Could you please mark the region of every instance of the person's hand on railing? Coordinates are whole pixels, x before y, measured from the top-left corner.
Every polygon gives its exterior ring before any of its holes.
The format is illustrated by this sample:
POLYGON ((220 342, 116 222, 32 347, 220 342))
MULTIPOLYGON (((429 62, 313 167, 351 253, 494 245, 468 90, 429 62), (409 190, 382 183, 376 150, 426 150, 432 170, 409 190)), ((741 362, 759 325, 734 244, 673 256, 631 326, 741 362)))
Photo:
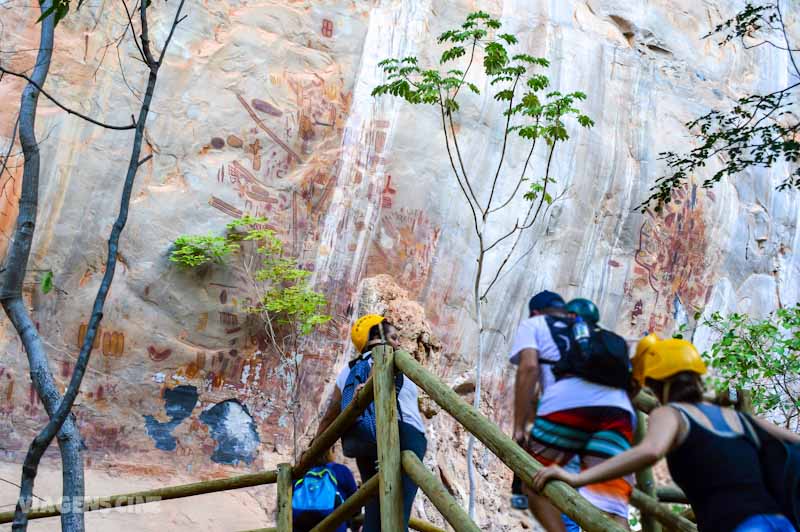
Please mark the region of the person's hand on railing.
POLYGON ((547 483, 552 480, 560 480, 572 486, 577 482, 577 475, 566 471, 557 465, 550 465, 552 466, 545 467, 536 472, 533 476, 533 486, 536 491, 540 493, 547 483))

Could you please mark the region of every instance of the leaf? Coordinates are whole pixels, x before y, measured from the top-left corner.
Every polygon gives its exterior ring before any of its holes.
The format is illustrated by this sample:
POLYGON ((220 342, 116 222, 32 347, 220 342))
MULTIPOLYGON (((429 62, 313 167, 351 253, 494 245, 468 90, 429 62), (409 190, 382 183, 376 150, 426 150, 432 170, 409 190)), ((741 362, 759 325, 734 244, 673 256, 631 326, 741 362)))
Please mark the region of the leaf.
POLYGON ((52 291, 53 287, 53 275, 52 271, 47 271, 42 277, 40 285, 41 290, 43 294, 47 294, 52 291))
POLYGON ((501 39, 510 45, 517 44, 518 42, 517 38, 514 36, 510 34, 501 34, 497 36, 500 40, 501 39))
POLYGON ((442 54, 440 61, 442 64, 464 56, 466 52, 465 48, 461 46, 455 46, 455 47, 445 50, 442 54))

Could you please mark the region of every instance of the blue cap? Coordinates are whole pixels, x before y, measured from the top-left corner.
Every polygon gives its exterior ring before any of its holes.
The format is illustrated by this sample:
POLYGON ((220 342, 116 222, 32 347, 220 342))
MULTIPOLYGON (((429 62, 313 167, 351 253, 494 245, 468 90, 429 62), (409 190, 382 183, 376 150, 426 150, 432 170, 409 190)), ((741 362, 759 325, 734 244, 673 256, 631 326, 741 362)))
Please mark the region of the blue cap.
POLYGON ((564 308, 566 304, 563 298, 559 294, 546 290, 545 290, 538 293, 531 298, 529 302, 529 311, 531 312, 548 308, 564 308))

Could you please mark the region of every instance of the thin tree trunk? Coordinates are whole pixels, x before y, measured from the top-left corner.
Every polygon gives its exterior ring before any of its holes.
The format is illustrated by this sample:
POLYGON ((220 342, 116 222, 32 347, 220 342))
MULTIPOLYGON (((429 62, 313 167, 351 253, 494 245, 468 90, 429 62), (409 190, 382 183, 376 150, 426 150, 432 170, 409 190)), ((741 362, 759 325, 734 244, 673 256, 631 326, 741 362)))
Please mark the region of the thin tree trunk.
MULTIPOLYGON (((51 14, 40 23, 40 40, 36 63, 31 78, 34 83, 28 83, 21 96, 19 120, 19 134, 24 160, 24 164, 19 208, 15 230, 4 266, 0 273, 0 303, 18 333, 27 355, 32 383, 36 392, 49 416, 53 415, 62 400, 49 367, 44 346, 22 298, 22 289, 33 240, 38 208, 38 193, 40 166, 40 154, 35 132, 35 121, 40 91, 37 86, 43 86, 47 78, 54 45, 55 14, 51 14)), ((67 502, 82 501, 84 494, 83 464, 81 454, 82 440, 73 419, 65 419, 58 432, 58 441, 62 463, 62 493, 67 502)), ((61 514, 62 531, 82 531, 84 527, 82 509, 70 503, 71 511, 61 514)), ((32 503, 32 478, 29 487, 24 486, 26 474, 23 474, 23 487, 16 507, 29 507, 32 503)), ((52 0, 46 0, 40 6, 41 12, 45 12, 52 4, 52 0)))
MULTIPOLYGON (((482 237, 479 233, 478 237, 481 249, 478 258, 473 290, 474 306, 476 314, 476 320, 478 328, 478 354, 475 372, 475 389, 473 401, 473 406, 476 410, 480 410, 482 372, 483 354, 483 332, 482 303, 480 291, 480 284, 482 275, 484 258, 483 241, 482 237)), ((474 448, 476 440, 475 435, 471 433, 468 439, 467 454, 468 475, 469 485, 468 514, 470 518, 474 521, 476 484, 474 460, 474 448)))
MULTIPOLYGON (((154 59, 150 49, 146 12, 148 2, 141 2, 140 7, 142 48, 149 71, 147 87, 137 121, 131 154, 121 196, 119 212, 109 237, 105 272, 96 296, 85 336, 67 390, 54 412, 50 412, 50 421, 30 444, 23 466, 19 501, 16 506, 12 531, 19 532, 27 530, 27 515, 39 464, 44 453, 55 436, 72 416, 71 409, 79 392, 83 377, 87 369, 93 345, 103 314, 103 307, 114 276, 120 236, 126 224, 133 185, 138 169, 147 158, 140 160, 145 126, 149 112, 160 66, 180 18, 184 0, 180 1, 170 32, 158 60, 154 59)), ((28 240, 24 262, 16 264, 17 256, 10 252, 9 257, 7 279, 18 281, 20 289, 26 266, 35 224, 36 205, 38 201, 38 153, 37 149, 35 175, 37 179, 28 196, 22 195, 20 202, 20 217, 23 223, 18 223, 28 240), (23 218, 23 208, 29 209, 28 202, 34 206, 31 219, 23 218), (10 270, 9 264, 14 264, 15 270, 10 270), (27 203, 23 204, 23 197, 27 203)), ((24 319, 16 326, 21 338, 27 338, 31 347, 39 347, 45 368, 47 361, 38 332, 27 317, 27 324, 24 319)), ((25 310, 21 297, 18 305, 6 306, 4 289, 3 294, 3 306, 18 314, 20 310, 25 310)), ((83 489, 80 499, 73 498, 70 502, 80 510, 83 502, 83 489)), ((52 27, 50 27, 50 45, 45 48, 44 39, 40 46, 52 53, 52 27)), ((63 530, 83 532, 82 513, 81 520, 78 528, 63 528, 63 530)), ((32 352, 26 344, 26 350, 30 357, 32 352)), ((26 115, 25 120, 33 120, 26 115)), ((30 371, 34 374, 34 364, 30 371)), ((81 483, 82 487, 82 467, 81 463, 81 483)), ((28 161, 26 156, 26 174, 28 161)))

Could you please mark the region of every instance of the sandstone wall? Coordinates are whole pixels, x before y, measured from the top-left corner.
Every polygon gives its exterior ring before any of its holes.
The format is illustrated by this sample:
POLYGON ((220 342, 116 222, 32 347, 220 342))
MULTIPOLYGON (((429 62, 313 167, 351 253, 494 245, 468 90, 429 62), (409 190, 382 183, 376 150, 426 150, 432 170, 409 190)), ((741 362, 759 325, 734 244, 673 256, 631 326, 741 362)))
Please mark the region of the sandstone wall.
MULTIPOLYGON (((468 395, 477 342, 469 297, 474 262, 471 222, 447 165, 436 111, 369 96, 380 80, 377 62, 389 56, 417 55, 429 64, 440 55, 434 37, 479 7, 501 17, 526 52, 548 57, 553 88, 588 93, 585 110, 597 123, 591 131, 572 128, 573 139, 558 151, 554 166, 558 199, 524 243, 529 252, 503 277, 489 303, 486 324, 493 332, 486 364, 486 413, 508 429, 511 381, 504 350, 531 292, 545 287, 597 300, 605 323, 633 337, 649 329, 667 333, 699 311, 740 309, 758 315, 799 300, 798 213, 795 194, 774 192, 786 169, 750 172, 708 191, 698 187, 705 175, 697 175, 661 215, 634 210, 663 169, 659 151, 685 149, 688 134, 682 124, 711 108, 725 108, 743 94, 786 86, 787 56, 766 46, 747 51, 733 44, 723 48, 699 37, 743 6, 743 2, 716 0, 457 1, 441 0, 210 1, 187 3, 189 18, 180 26, 163 68, 147 133, 146 153, 155 156, 141 169, 102 330, 75 414, 86 442, 91 495, 99 490, 128 491, 128 477, 152 485, 270 467, 290 454, 291 437, 284 393, 289 371, 245 318, 240 304, 253 295, 237 268, 215 267, 193 275, 177 270, 168 260, 171 243, 179 234, 221 233, 226 223, 243 212, 267 216, 294 255, 315 272, 314 283, 331 301, 332 322, 303 348, 302 385, 306 393, 302 427, 310 432, 335 374, 350 354, 346 331, 359 309, 390 309, 407 327, 404 339, 435 372, 468 395)), ((51 367, 59 382, 66 383, 102 272, 105 250, 132 135, 103 130, 67 115, 42 98, 38 126, 43 152, 41 209, 29 279, 29 302, 51 354, 51 367), (44 270, 53 270, 56 290, 44 296, 35 287, 44 270)), ((126 22, 118 4, 101 0, 86 5, 59 24, 48 90, 79 110, 110 123, 125 123, 136 109, 143 72, 130 42, 115 46, 126 22)), ((5 321, 0 342, 0 450, 4 476, 13 478, 29 439, 47 417, 32 391, 21 346, 5 321)), ((464 102, 460 141, 470 175, 487 176, 498 156, 502 130, 498 108, 486 90, 464 102)), ((461 497, 466 493, 463 432, 440 413, 430 420, 428 462, 461 497)), ((35 56, 21 51, 36 47, 36 15, 29 7, 8 2, 0 13, 1 61, 20 71, 31 66, 35 56)), ((507 474, 481 449, 480 523, 483 530, 520 530, 523 517, 506 513, 507 474)), ((160 516, 177 530, 264 526, 272 517, 243 521, 198 518, 188 501, 160 516)), ((0 226, 4 247, 13 225, 21 168, 13 166, 0 180, 0 226)), ((22 85, 6 77, 0 85, 0 144, 7 147, 22 85)), ((156 42, 162 43, 174 4, 154 3, 156 42)), ((272 506, 266 489, 225 504, 236 515, 236 504, 272 506)), ((498 217, 492 230, 499 234, 525 208, 522 202, 498 217)), ((527 150, 518 142, 510 147, 510 173, 520 169, 527 150)), ((544 152, 535 155, 532 176, 541 176, 544 152)), ((420 500, 417 509, 435 521, 437 513, 420 500)), ((158 520, 144 519, 135 527, 164 527, 158 520)), ((487 179, 476 178, 480 194, 488 194, 487 179)), ((14 490, 5 486, 1 503, 13 500, 14 490)), ((490 258, 490 270, 503 258, 500 252, 490 258)), ((485 78, 472 81, 488 90, 485 78)))

